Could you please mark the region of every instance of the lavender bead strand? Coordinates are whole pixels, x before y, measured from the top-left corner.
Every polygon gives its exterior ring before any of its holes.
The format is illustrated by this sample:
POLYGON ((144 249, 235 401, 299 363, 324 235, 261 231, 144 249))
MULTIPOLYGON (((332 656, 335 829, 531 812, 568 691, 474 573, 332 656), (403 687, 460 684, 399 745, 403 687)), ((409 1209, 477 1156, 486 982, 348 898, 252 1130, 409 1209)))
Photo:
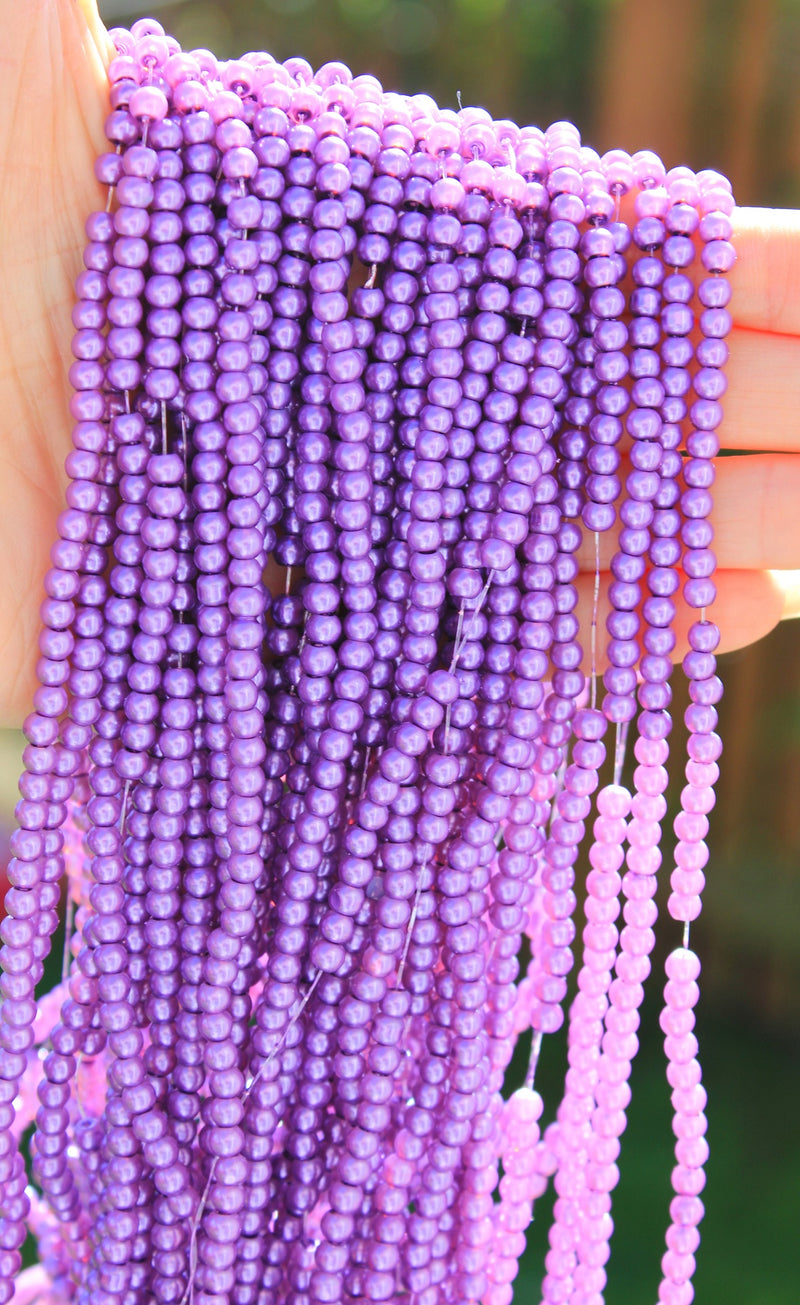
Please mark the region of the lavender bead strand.
POLYGON ((70 483, 45 588, 34 711, 29 718, 3 939, 0 1098, 0 1300, 10 1300, 26 1224, 39 1236, 42 1268, 65 1299, 101 1305, 330 1305, 351 1300, 508 1304, 533 1205, 553 1176, 557 1195, 542 1299, 602 1305, 640 1005, 655 940, 655 895, 666 794, 671 671, 681 604, 696 612, 686 656, 689 743, 668 909, 685 934, 668 959, 663 1016, 677 1156, 659 1301, 689 1305, 703 1208, 706 1104, 693 1029, 699 961, 687 944, 700 904, 719 749, 711 508, 730 324, 731 188, 718 174, 665 169, 653 153, 597 155, 567 122, 539 130, 393 93, 342 66, 252 53, 222 65, 207 51, 184 52, 152 19, 113 32, 107 150, 95 165, 107 202, 87 223, 84 268, 76 287, 70 483), (564 1100, 543 1132, 534 1076, 547 1034, 560 1026, 575 933, 575 864, 595 807, 577 994, 570 1011, 564 1100), (59 993, 35 1001, 65 865, 76 912, 59 993), (598 642, 600 537, 619 517, 605 649, 598 642), (598 559, 593 617, 582 631, 577 613, 582 528, 598 559), (504 1104, 501 1087, 517 1036, 534 1029, 527 1083, 504 1104), (17 1139, 35 1115, 32 1197, 17 1139), (620 785, 627 733, 637 762, 631 792, 620 785), (608 724, 616 727, 612 777, 604 770, 608 724), (522 933, 532 946, 526 975, 517 983, 522 933))

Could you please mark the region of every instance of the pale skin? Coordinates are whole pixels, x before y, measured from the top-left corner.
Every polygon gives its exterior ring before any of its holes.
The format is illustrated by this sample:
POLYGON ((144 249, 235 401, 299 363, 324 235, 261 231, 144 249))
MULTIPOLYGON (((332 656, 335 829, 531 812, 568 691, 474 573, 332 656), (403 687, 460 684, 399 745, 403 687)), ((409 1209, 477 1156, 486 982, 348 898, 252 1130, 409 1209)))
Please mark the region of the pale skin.
MULTIPOLYGON (((31 704, 43 577, 65 488, 64 461, 70 446, 69 392, 72 286, 81 265, 85 215, 105 203, 94 177, 92 162, 104 143, 105 73, 110 45, 93 0, 0 0, 0 177, 0 286, 0 430, 0 724, 19 726, 31 704)), ((750 451, 754 456, 718 460, 714 516, 718 593, 714 616, 722 631, 721 650, 737 649, 764 636, 782 619, 800 615, 800 211, 739 208, 734 220, 739 261, 732 275, 734 326, 722 442, 725 448, 750 451)), ((591 617, 595 544, 588 538, 582 556, 581 600, 583 621, 591 617)), ((608 568, 614 541, 601 540, 601 568, 608 568)), ((685 632, 691 616, 681 612, 678 627, 685 632)), ((605 607, 600 601, 601 638, 605 607)))

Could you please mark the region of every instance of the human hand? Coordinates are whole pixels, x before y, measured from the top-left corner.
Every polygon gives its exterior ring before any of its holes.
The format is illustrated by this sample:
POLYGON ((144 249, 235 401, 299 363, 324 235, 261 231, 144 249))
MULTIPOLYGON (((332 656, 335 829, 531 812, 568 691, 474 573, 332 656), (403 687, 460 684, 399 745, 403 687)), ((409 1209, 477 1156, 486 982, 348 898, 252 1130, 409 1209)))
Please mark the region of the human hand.
POLYGON ((31 704, 43 578, 65 489, 64 461, 70 445, 69 373, 73 284, 81 266, 85 218, 102 200, 93 171, 94 156, 105 147, 103 124, 107 111, 105 68, 110 45, 93 0, 0 0, 0 178, 0 284, 3 290, 0 311, 0 723, 18 725, 31 704))
MULTIPOLYGON (((783 619, 800 616, 800 247, 800 211, 740 208, 733 214, 733 240, 739 257, 730 277, 733 293, 730 308, 735 326, 729 338, 728 390, 722 401, 725 415, 720 433, 722 448, 752 455, 717 458, 712 519, 715 531, 717 601, 707 614, 721 629, 720 651, 732 651, 760 639, 783 619)), ((582 571, 579 583, 579 612, 582 628, 589 629, 593 604, 595 558, 593 537, 586 535, 580 552, 582 571)), ((607 612, 608 569, 615 547, 614 530, 600 540, 601 587, 597 630, 604 631, 607 612)), ((686 650, 688 628, 699 614, 683 605, 677 595, 677 658, 686 650)))
MULTIPOLYGON (((104 148, 103 125, 106 108, 104 65, 111 52, 94 0, 0 0, 0 19, 5 41, 0 61, 6 93, 0 100, 0 132, 3 184, 0 193, 0 273, 4 290, 0 327, 0 723, 19 724, 31 702, 42 583, 65 487, 63 464, 71 442, 68 403, 73 282, 81 266, 85 216, 103 201, 93 173, 94 157, 104 148)), ((722 631, 722 651, 740 647, 766 634, 782 618, 800 613, 800 492, 800 212, 740 209, 734 219, 739 261, 732 275, 734 326, 722 441, 725 448, 752 451, 753 457, 718 459, 715 510, 718 596, 713 614, 722 631)), ((593 543, 586 539, 581 590, 582 625, 588 629, 592 603, 593 543)), ((601 566, 608 567, 614 542, 601 540, 601 566)), ((694 615, 683 609, 677 622, 684 633, 694 615)))

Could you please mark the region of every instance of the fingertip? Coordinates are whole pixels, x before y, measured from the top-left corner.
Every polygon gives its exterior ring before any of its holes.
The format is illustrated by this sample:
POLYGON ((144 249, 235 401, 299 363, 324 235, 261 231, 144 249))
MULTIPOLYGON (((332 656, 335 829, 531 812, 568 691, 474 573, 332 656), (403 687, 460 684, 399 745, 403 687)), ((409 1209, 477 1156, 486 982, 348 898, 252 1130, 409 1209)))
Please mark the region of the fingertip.
POLYGON ((800 617, 800 570, 773 570, 768 573, 773 584, 777 589, 781 597, 783 606, 781 620, 794 619, 800 617))

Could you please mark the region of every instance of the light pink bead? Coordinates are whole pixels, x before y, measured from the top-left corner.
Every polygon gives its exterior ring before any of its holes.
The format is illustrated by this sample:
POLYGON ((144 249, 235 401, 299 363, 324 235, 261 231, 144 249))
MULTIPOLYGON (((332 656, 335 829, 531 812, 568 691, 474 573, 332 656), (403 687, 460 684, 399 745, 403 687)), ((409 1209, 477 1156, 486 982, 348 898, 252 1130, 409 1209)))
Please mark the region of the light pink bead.
MULTIPOLYGON (((614 1190, 619 1182, 619 1170, 616 1164, 589 1166, 587 1170, 587 1180, 591 1187, 598 1191, 610 1192, 614 1190)), ((610 1255, 610 1247, 603 1242, 598 1245, 587 1246, 584 1256, 584 1262, 595 1267, 605 1265, 610 1255)))
POLYGON ((566 120, 558 120, 548 126, 544 134, 548 147, 556 148, 559 144, 570 144, 577 148, 581 147, 581 139, 578 127, 566 120))
POLYGON ((349 122, 356 104, 356 95, 351 86, 341 83, 333 83, 322 90, 322 101, 327 111, 332 111, 349 122))
POLYGON ((695 1012, 691 1009, 679 1010, 664 1006, 659 1017, 660 1027, 667 1036, 679 1037, 693 1030, 696 1022, 695 1012))
POLYGON ((693 786, 700 787, 713 786, 719 778, 719 767, 716 762, 705 763, 689 760, 686 764, 685 770, 687 781, 693 786))
POLYGON ((503 1162, 505 1173, 517 1179, 524 1178, 534 1172, 534 1162, 532 1150, 503 1152, 503 1162))
POLYGON ((678 1089, 688 1089, 701 1082, 701 1068, 698 1061, 694 1060, 684 1064, 668 1064, 667 1069, 667 1078, 671 1087, 678 1089))
POLYGON ((299 86, 292 94, 292 116, 298 121, 315 120, 325 108, 321 93, 315 85, 299 86))
POLYGON ((684 810, 694 813, 706 814, 713 809, 716 799, 714 791, 711 787, 700 788, 687 785, 681 792, 681 802, 684 810))
POLYGON ((640 793, 650 797, 656 797, 664 793, 668 785, 669 777, 667 770, 663 765, 640 765, 635 768, 634 775, 634 783, 636 790, 640 793))
POLYGON ((579 1229, 580 1213, 579 1206, 572 1200, 560 1196, 554 1203, 553 1212, 554 1223, 553 1227, 554 1237, 553 1245, 561 1247, 570 1245, 579 1229), (556 1235, 556 1229, 560 1231, 556 1235), (569 1238, 565 1241, 565 1236, 569 1238))
POLYGON ((667 805, 662 793, 652 794, 640 790, 634 795, 631 806, 632 814, 636 820, 647 822, 654 822, 661 821, 666 813, 667 805))
POLYGON ((243 110, 242 103, 238 96, 232 91, 222 90, 213 95, 208 106, 208 110, 215 123, 219 124, 230 118, 237 118, 242 116, 243 110))
POLYGON ((573 1009, 569 1034, 570 1046, 579 1047, 585 1047, 599 1043, 603 1029, 603 1022, 601 1018, 594 1019, 586 1017, 576 1017, 573 1009))
POLYGON ((581 171, 581 152, 572 145, 566 144, 557 146, 548 152, 548 163, 551 170, 564 168, 581 171))
POLYGON ((670 1203, 669 1214, 674 1224, 683 1227, 697 1227, 704 1217, 704 1204, 698 1197, 677 1195, 670 1203))
POLYGON ((135 42, 141 40, 143 37, 155 35, 165 37, 165 30, 161 24, 156 20, 151 18, 142 18, 137 20, 131 25, 130 34, 135 42))
POLYGON ((637 1036, 633 1034, 622 1035, 609 1030, 604 1036, 602 1044, 603 1054, 615 1060, 630 1062, 635 1058, 639 1045, 637 1036))
POLYGON ((615 872, 621 867, 624 861, 624 853, 622 847, 618 844, 612 844, 596 842, 589 848, 589 859, 592 866, 599 872, 615 872))
POLYGON ((642 902, 647 898, 655 897, 655 892, 657 885, 654 874, 637 874, 630 870, 623 880, 623 894, 632 902, 642 902))
POLYGON ((657 846, 652 845, 644 847, 632 847, 628 849, 626 856, 627 865, 637 877, 650 879, 656 874, 662 863, 662 856, 660 850, 657 846))
POLYGON ((673 1168, 671 1175, 671 1184, 676 1194, 683 1196, 698 1196, 705 1186, 706 1181, 705 1170, 701 1167, 688 1167, 680 1164, 673 1168))
POLYGON ((656 903, 651 899, 645 899, 636 901, 629 900, 624 907, 624 918, 627 924, 635 928, 650 928, 656 921, 658 910, 656 903))
POLYGON ((703 1112, 707 1104, 707 1092, 700 1082, 687 1089, 677 1089, 671 1093, 671 1102, 673 1109, 677 1112, 689 1114, 703 1112))
POLYGON ((707 864, 709 855, 708 848, 704 841, 688 843, 680 842, 676 844, 675 853, 675 858, 677 865, 686 870, 701 870, 707 864))
POLYGON ((333 111, 326 109, 315 121, 315 129, 320 140, 331 137, 343 140, 347 136, 348 124, 344 116, 338 109, 333 111))
POLYGON ((576 207, 581 216, 575 220, 582 221, 585 215, 585 209, 581 199, 583 191, 583 183, 581 173, 576 169, 563 167, 557 169, 550 174, 547 180, 547 187, 549 195, 569 194, 575 197, 576 207))
POLYGON ((609 186, 613 193, 624 194, 633 187, 635 179, 631 158, 624 150, 612 150, 603 155, 602 162, 609 186))
POLYGON ((380 134, 384 128, 384 108, 379 104, 373 103, 371 99, 356 99, 350 115, 350 122, 351 128, 360 127, 368 127, 380 134))
MULTIPOLYGON (((592 1150, 592 1162, 603 1168, 615 1164, 621 1152, 621 1145, 618 1136, 596 1138, 592 1150)), ((587 1241, 600 1240, 592 1237, 587 1234, 587 1241)), ((625 1126, 624 1122, 620 1131, 623 1131, 625 1126)))
POLYGON ((597 970, 587 969, 582 969, 578 977, 578 985, 581 991, 591 995, 598 995, 607 991, 610 984, 610 976, 607 968, 599 966, 597 970))
POLYGON ((508 1100, 505 1109, 509 1123, 522 1123, 529 1125, 540 1119, 543 1109, 543 1102, 539 1093, 531 1089, 523 1087, 515 1091, 508 1100))
POLYGON ((466 163, 462 169, 460 179, 466 191, 478 191, 491 195, 494 172, 492 166, 485 160, 476 158, 466 163))
POLYGON ((690 949, 681 947, 672 951, 667 958, 665 964, 665 971, 669 979, 677 983, 689 983, 694 981, 698 978, 701 968, 700 958, 690 949))
POLYGON ((568 1279, 577 1263, 574 1250, 558 1251, 550 1249, 545 1257, 545 1265, 548 1275, 558 1279, 568 1279))
POLYGON ((570 1059, 571 1069, 567 1073, 573 1073, 576 1077, 571 1080, 575 1085, 573 1090, 580 1095, 591 1091, 596 1073, 596 1068, 599 1058, 599 1049, 597 1045, 582 1046, 575 1044, 570 1051, 570 1059))
POLYGON ((598 179, 602 179, 602 167, 601 158, 597 151, 591 147, 584 144, 580 149, 580 165, 585 174, 594 174, 598 179))
POLYGON ((139 86, 131 95, 129 103, 129 111, 133 117, 154 121, 162 121, 168 111, 169 106, 165 93, 155 86, 139 86))
POLYGON ((653 820, 632 819, 629 823, 627 836, 630 847, 640 847, 645 848, 654 846, 658 843, 661 833, 659 824, 653 820))
POLYGON ((682 922, 691 922, 698 918, 702 910, 702 901, 700 897, 695 895, 687 895, 672 893, 668 900, 668 910, 670 915, 674 920, 682 922))
POLYGON ((687 842, 705 840, 708 833, 708 820, 704 815, 681 811, 676 817, 674 823, 674 830, 677 838, 687 842))
POLYGON ((520 140, 515 150, 515 158, 517 170, 524 176, 534 175, 541 177, 544 173, 546 166, 546 158, 545 151, 541 143, 533 140, 520 140))
POLYGON ((665 764, 669 756, 669 749, 667 739, 652 740, 640 736, 636 740, 634 746, 634 753, 637 760, 643 766, 659 767, 665 764))
POLYGON ((200 67, 196 60, 189 54, 180 53, 170 56, 163 68, 163 74, 173 90, 181 83, 198 80, 200 76, 200 67))
POLYGON ((588 190, 585 196, 587 220, 598 219, 605 224, 613 218, 616 208, 616 202, 609 194, 607 190, 602 190, 596 187, 588 190))
POLYGON ((630 1062, 620 1058, 603 1057, 600 1062, 599 1071, 600 1078, 609 1083, 618 1084, 626 1080, 630 1075, 630 1062))
POLYGON ((151 70, 162 67, 170 57, 169 47, 162 34, 153 33, 137 40, 134 47, 134 56, 142 67, 151 70))
POLYGON ((465 198, 465 190, 461 182, 453 178, 445 178, 436 182, 431 188, 430 197, 432 206, 439 210, 457 210, 465 198))
MULTIPOLYGON (((573 1167, 562 1164, 554 1178, 554 1188, 559 1197, 564 1198, 568 1204, 572 1208, 574 1201, 577 1200, 584 1186, 584 1176, 573 1167)), ((555 1222, 559 1222, 558 1215, 555 1222)))
POLYGON ((424 143, 427 153, 435 158, 459 150, 461 142, 461 136, 457 126, 453 123, 440 120, 432 124, 426 131, 424 143))
POLYGON ((615 871, 605 873, 597 869, 591 871, 587 877, 587 891, 594 900, 605 900, 616 897, 619 893, 622 882, 621 878, 615 871))
POLYGON ((691 169, 685 166, 678 166, 669 170, 666 177, 666 186, 669 193, 671 203, 685 202, 690 203, 694 202, 689 196, 693 194, 697 197, 700 188, 696 175, 691 169))
POLYGON ((259 104, 264 107, 273 107, 288 114, 291 107, 292 97, 291 92, 287 86, 270 77, 270 79, 260 86, 258 94, 259 104))
MULTIPOLYGON (((652 188, 660 187, 666 175, 666 169, 660 157, 652 151, 643 150, 635 152, 632 158, 632 162, 637 185, 647 192, 652 188)), ((645 216, 637 212, 637 216, 645 216)))
POLYGON ((215 133, 215 144, 224 151, 239 147, 249 148, 252 144, 252 132, 246 123, 239 118, 229 117, 222 121, 217 127, 215 133))
POLYGON ((694 1298, 694 1292, 690 1282, 678 1283, 663 1279, 659 1286, 659 1299, 660 1305, 690 1305, 694 1298))
MULTIPOLYGON (((487 1305, 511 1305, 513 1298, 513 1290, 508 1283, 496 1283, 490 1287, 483 1299, 487 1305)), ((495 1266, 490 1266, 490 1274, 495 1266)))
POLYGON ((631 1101, 631 1088, 628 1082, 613 1084, 603 1081, 598 1084, 595 1095, 599 1107, 607 1111, 625 1110, 631 1101))
POLYGON ((666 1004, 675 1009, 684 1009, 696 1007, 699 998, 699 987, 694 980, 670 980, 665 984, 664 995, 666 1004))
POLYGON ((500 1193, 503 1200, 506 1200, 514 1204, 520 1203, 526 1199, 527 1185, 524 1178, 515 1176, 510 1174, 505 1174, 500 1181, 500 1193))
POLYGON ((128 54, 132 53, 135 43, 134 38, 130 32, 120 27, 110 28, 108 33, 111 38, 115 49, 120 54, 128 54))
POLYGON ((608 1010, 608 1000, 604 994, 590 995, 580 991, 576 995, 571 1012, 578 1021, 602 1021, 608 1010))
POLYGON ((688 1139, 680 1139, 677 1143, 675 1149, 676 1158, 680 1164, 690 1170, 699 1169, 706 1164, 709 1154, 709 1145, 704 1137, 688 1139))
POLYGON ((705 1136, 707 1129, 707 1120, 705 1114, 701 1112, 695 1115, 678 1114, 673 1121, 673 1130, 677 1138, 686 1139, 699 1138, 705 1136))
POLYGON ((584 905, 584 909, 587 920, 593 923, 610 923, 617 919, 620 909, 619 900, 615 897, 600 899, 593 897, 588 897, 584 905))
POLYGON ((501 204, 519 205, 523 200, 526 189, 526 183, 524 177, 514 169, 509 167, 495 170, 493 185, 493 195, 496 201, 501 204))
MULTIPOLYGON (((532 1217, 531 1201, 536 1198, 531 1194, 531 1185, 542 1182, 541 1192, 537 1190, 536 1195, 540 1195, 546 1186, 546 1180, 540 1180, 539 1175, 533 1175, 527 1179, 526 1187, 527 1197, 526 1202, 515 1205, 507 1205, 501 1209, 501 1220, 503 1228, 511 1232, 524 1232, 529 1227, 532 1217)), ((490 1241, 494 1230, 490 1225, 490 1241)))
POLYGON ((138 83, 141 79, 141 69, 135 59, 127 55, 121 54, 112 59, 107 70, 108 81, 113 85, 117 82, 130 79, 138 83))
MULTIPOLYGON (((589 1290, 584 1290, 580 1298, 581 1305, 605 1305, 603 1293, 607 1275, 603 1269, 590 1269, 586 1268, 586 1273, 597 1274, 602 1274, 602 1285, 595 1289, 594 1286, 589 1290)), ((585 1267, 579 1265, 574 1279, 577 1283, 578 1275, 585 1267)))
MULTIPOLYGON (((640 982, 628 978, 624 980, 618 979, 613 982, 609 993, 612 1003, 620 1009, 630 1010, 641 1005, 643 998, 643 989, 640 982)), ((617 965, 618 972, 623 961, 627 961, 632 965, 637 962, 646 962, 648 958, 637 958, 620 956, 617 965)))
POLYGON ((632 956, 645 956, 650 954, 655 944, 655 937, 653 931, 648 928, 639 929, 628 926, 621 931, 620 942, 623 951, 632 956))
POLYGON ((611 1006, 606 1016, 606 1027, 616 1034, 634 1034, 639 1026, 639 1015, 638 1010, 617 1010, 617 1006, 611 1006))
POLYGON ((728 216, 732 215, 735 207, 735 203, 731 194, 721 189, 711 188, 702 193, 698 206, 698 211, 703 215, 720 212, 728 216))
MULTIPOLYGON (((638 985, 644 982, 649 975, 651 967, 648 955, 633 955, 626 952, 619 955, 616 964, 616 973, 625 984, 638 985)), ((630 1005, 623 1008, 630 1009, 630 1005)), ((618 1000, 616 1004, 620 1004, 618 1000)))
POLYGON ((491 124, 481 120, 470 124, 462 128, 460 147, 466 158, 484 162, 491 166, 487 161, 493 156, 497 149, 497 139, 491 124))
POLYGON ((671 1224, 668 1228, 666 1234, 666 1244, 669 1249, 680 1255, 694 1254, 700 1242, 700 1234, 697 1228, 693 1226, 682 1226, 671 1224))
POLYGON ((601 815, 594 821, 593 830, 596 841, 610 845, 618 845, 625 839, 627 826, 626 821, 622 818, 613 818, 605 815, 601 815))
MULTIPOLYGON (((629 791, 621 785, 608 785, 598 791, 597 796, 597 809, 601 816, 609 817, 616 822, 627 816, 631 808, 632 797, 629 791)), ((620 838, 624 836, 624 825, 620 825, 620 838)))
POLYGON ((709 190, 721 189, 730 195, 733 192, 730 180, 722 174, 714 170, 708 169, 704 169, 696 174, 697 181, 704 193, 709 190))
POLYGON ((543 1033, 554 1033, 560 1029, 564 1020, 563 1010, 557 1005, 540 1005, 532 1020, 532 1027, 543 1033))
MULTIPOLYGON (((585 1236, 587 1241, 611 1241, 613 1234, 613 1220, 610 1213, 611 1205, 607 1193, 599 1193, 599 1191, 592 1191, 592 1193, 586 1193, 586 1198, 581 1201, 581 1209, 590 1219, 586 1226, 585 1236), (589 1215, 592 1201, 596 1203, 594 1216, 589 1215), (599 1201, 604 1202, 604 1206, 600 1209, 599 1201)), ((620 1143, 616 1142, 617 1149, 620 1143)))
POLYGON ((677 1063, 684 1063, 690 1061, 696 1056, 699 1049, 697 1039, 693 1033, 689 1032, 676 1036, 667 1036, 665 1040, 665 1053, 670 1061, 677 1063))
POLYGON ((522 1231, 511 1231, 506 1240, 504 1248, 510 1258, 517 1260, 523 1254, 526 1247, 526 1241, 522 1231))
POLYGON ((583 941, 586 948, 595 953, 603 953, 615 947, 617 942, 618 931, 611 923, 601 924, 590 923, 583 930, 583 941))

